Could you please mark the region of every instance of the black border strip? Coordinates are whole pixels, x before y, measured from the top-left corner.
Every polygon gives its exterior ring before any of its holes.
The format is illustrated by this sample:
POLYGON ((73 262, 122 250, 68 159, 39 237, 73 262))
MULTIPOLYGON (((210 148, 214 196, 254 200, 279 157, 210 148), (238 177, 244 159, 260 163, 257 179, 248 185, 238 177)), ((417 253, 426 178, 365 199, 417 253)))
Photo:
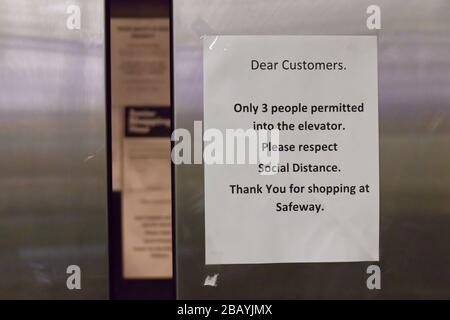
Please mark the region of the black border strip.
POLYGON ((104 0, 104 23, 105 31, 104 29, 105 65, 105 88, 106 110, 105 114, 106 116, 106 140, 107 174, 107 206, 108 228, 108 261, 109 268, 108 277, 109 281, 108 285, 109 295, 109 300, 113 299, 112 289, 113 289, 113 252, 113 220, 111 215, 112 209, 112 134, 111 129, 112 125, 111 120, 111 65, 110 30, 110 4, 109 0, 104 0))
MULTIPOLYGON (((171 162, 171 191, 172 213, 172 251, 173 279, 175 295, 175 299, 178 299, 177 280, 177 267, 176 260, 177 262, 176 247, 176 187, 175 166, 172 160, 171 162)), ((175 126, 175 115, 174 82, 175 77, 174 66, 174 31, 173 14, 174 16, 173 7, 173 0, 170 0, 169 3, 170 11, 169 16, 170 50, 170 97, 171 119, 171 133, 173 133, 175 126)), ((171 150, 173 150, 174 142, 171 138, 170 146, 171 144, 171 150)))

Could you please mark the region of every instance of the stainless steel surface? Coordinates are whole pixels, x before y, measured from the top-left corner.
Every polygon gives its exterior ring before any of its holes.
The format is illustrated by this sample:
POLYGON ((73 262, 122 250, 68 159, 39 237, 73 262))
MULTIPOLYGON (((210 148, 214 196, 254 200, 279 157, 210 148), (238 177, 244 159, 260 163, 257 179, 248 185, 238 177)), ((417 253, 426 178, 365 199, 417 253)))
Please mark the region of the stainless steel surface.
POLYGON ((178 298, 450 298, 450 28, 450 4, 448 0, 414 1, 375 1, 382 9, 382 28, 379 32, 366 29, 366 8, 375 2, 364 0, 330 1, 284 0, 198 0, 192 1, 174 0, 174 91, 175 127, 192 129, 194 120, 202 120, 203 97, 202 70, 202 35, 275 35, 279 34, 308 35, 351 35, 378 34, 380 158, 380 245, 382 280, 382 290, 369 291, 366 287, 366 267, 372 263, 354 263, 204 266, 204 252, 203 168, 199 165, 184 165, 176 167, 176 187, 177 282, 178 298), (204 287, 205 276, 218 273, 217 287, 204 287))
POLYGON ((22 298, 27 299, 72 299, 108 298, 107 255, 106 170, 105 141, 104 20, 104 4, 102 0, 82 0, 74 1, 52 0, 0 0, 0 299, 22 298), (81 290, 68 290, 66 286, 66 268, 70 265, 81 266, 81 290), (70 4, 78 4, 81 9, 81 30, 70 30, 65 26, 69 15, 65 12, 70 4))

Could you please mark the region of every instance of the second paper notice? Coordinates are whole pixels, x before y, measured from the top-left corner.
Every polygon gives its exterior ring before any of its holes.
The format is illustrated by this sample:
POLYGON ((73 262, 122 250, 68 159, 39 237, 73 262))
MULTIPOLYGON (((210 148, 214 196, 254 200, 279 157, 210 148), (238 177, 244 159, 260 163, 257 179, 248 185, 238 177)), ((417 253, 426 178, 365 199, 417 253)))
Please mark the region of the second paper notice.
MULTIPOLYGON (((205 163, 205 264, 234 264, 375 261, 379 260, 379 174, 377 52, 377 38, 373 36, 206 36, 204 40, 204 132, 210 139, 204 143, 205 153, 212 150, 211 143, 223 146, 223 154, 214 150, 215 164, 205 163), (232 143, 226 130, 279 131, 279 141, 262 143, 261 150, 278 152, 278 163, 249 162, 242 164, 227 164, 225 145, 232 143)), ((234 149, 238 154, 241 146, 237 145, 234 149)))

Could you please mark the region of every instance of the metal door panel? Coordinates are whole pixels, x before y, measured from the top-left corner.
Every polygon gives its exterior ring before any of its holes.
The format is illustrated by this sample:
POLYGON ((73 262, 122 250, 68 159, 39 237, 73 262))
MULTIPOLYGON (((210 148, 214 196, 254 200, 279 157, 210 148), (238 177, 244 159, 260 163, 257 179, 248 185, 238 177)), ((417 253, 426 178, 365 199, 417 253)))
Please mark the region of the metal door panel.
POLYGON ((203 166, 199 165, 180 165, 175 168, 175 195, 177 250, 177 282, 178 298, 436 298, 450 298, 450 258, 450 120, 450 2, 446 0, 419 1, 357 0, 336 1, 274 0, 241 1, 237 0, 198 0, 192 1, 174 0, 173 14, 174 36, 174 88, 175 128, 187 128, 192 131, 193 120, 202 120, 203 100, 202 35, 378 35, 380 158, 380 265, 382 272, 382 290, 369 291, 366 286, 366 268, 372 263, 237 265, 206 266, 204 260, 203 166), (366 26, 366 8, 372 4, 378 4, 381 9, 382 30, 369 31, 366 26), (204 286, 205 277, 218 273, 217 287, 204 286))
POLYGON ((108 298, 107 256, 107 216, 105 100, 104 35, 104 2, 100 0, 61 1, 53 0, 0 0, 0 235, 0 298, 7 299, 16 298, 35 299, 108 298), (78 265, 81 269, 81 290, 69 290, 66 286, 66 268, 70 265, 78 265), (66 22, 69 17, 67 6, 77 4, 81 10, 81 29, 67 29, 66 22))

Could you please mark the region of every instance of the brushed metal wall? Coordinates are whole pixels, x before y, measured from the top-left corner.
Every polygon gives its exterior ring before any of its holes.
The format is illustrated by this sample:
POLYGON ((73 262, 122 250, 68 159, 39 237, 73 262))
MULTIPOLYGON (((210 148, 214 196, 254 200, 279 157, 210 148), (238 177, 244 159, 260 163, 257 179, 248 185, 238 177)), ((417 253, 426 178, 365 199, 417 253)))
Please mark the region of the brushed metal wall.
POLYGON ((378 34, 380 158, 380 265, 382 272, 382 290, 369 291, 366 287, 366 268, 370 263, 239 265, 204 266, 204 228, 203 167, 199 165, 182 165, 175 168, 175 192, 177 251, 177 289, 179 298, 361 298, 365 299, 388 298, 450 298, 450 133, 450 2, 446 0, 375 1, 359 0, 332 1, 318 0, 227 0, 174 0, 173 13, 174 37, 174 93, 175 127, 192 129, 194 120, 203 120, 202 35, 359 35, 378 34), (366 28, 366 7, 377 3, 382 9, 382 30, 371 31, 366 28), (204 286, 205 277, 218 273, 217 287, 204 286))
POLYGON ((75 1, 55 0, 0 0, 0 299, 75 299, 108 298, 106 154, 104 40, 104 0, 79 0, 75 1), (81 269, 81 290, 68 290, 66 286, 66 269, 68 265, 78 265, 81 269), (81 10, 81 30, 69 30, 66 26, 67 6, 77 4, 81 10))

